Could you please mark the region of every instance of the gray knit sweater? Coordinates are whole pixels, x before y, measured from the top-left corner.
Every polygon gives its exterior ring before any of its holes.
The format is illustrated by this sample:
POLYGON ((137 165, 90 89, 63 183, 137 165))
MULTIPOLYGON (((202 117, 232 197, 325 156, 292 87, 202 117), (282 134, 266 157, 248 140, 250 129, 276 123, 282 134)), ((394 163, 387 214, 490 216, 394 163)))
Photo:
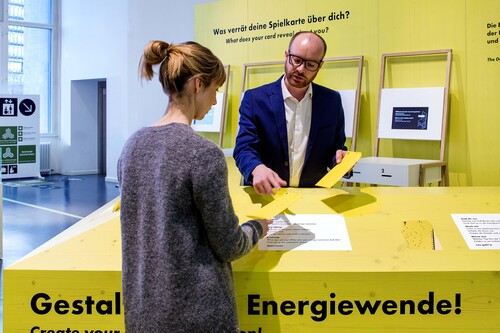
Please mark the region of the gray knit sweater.
POLYGON ((215 144, 197 134, 187 125, 173 123, 165 126, 142 128, 127 141, 118 163, 118 177, 121 189, 121 214, 123 294, 126 333, 225 332, 239 332, 238 326, 232 271, 230 262, 248 253, 258 241, 263 231, 258 221, 250 221, 240 226, 232 205, 227 183, 227 167, 223 153, 215 144))

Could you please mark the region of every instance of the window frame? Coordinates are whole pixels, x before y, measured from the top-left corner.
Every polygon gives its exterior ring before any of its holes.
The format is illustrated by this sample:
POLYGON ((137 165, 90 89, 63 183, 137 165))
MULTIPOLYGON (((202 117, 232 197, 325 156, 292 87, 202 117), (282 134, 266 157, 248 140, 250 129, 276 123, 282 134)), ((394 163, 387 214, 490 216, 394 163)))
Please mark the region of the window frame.
POLYGON ((40 137, 57 137, 59 131, 58 124, 60 105, 60 95, 59 76, 60 70, 59 66, 60 48, 60 40, 59 36, 60 24, 60 0, 51 0, 51 11, 52 18, 51 23, 41 23, 22 21, 9 20, 8 13, 8 6, 9 0, 0 0, 0 31, 1 35, 0 46, 0 76, 0 92, 5 93, 9 93, 8 88, 8 50, 9 46, 8 35, 8 30, 9 26, 18 26, 22 27, 49 30, 51 38, 50 53, 49 57, 50 65, 48 100, 47 128, 48 132, 40 132, 40 137))

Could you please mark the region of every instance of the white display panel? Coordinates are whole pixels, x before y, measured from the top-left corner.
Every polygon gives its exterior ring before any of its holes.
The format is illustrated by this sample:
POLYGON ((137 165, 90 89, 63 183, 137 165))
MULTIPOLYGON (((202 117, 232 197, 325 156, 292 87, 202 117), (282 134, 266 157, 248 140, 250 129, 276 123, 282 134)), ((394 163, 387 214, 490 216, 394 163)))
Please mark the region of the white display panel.
POLYGON ((500 214, 450 214, 461 233, 470 250, 500 250, 500 214))
POLYGON ((441 140, 444 96, 444 87, 432 87, 428 88, 389 88, 381 90, 381 101, 380 106, 378 136, 379 138, 394 139, 426 140, 441 140))
POLYGON ((355 89, 351 90, 338 90, 341 96, 344 113, 345 121, 345 134, 347 138, 352 138, 354 125, 355 106, 356 96, 356 90, 355 89))

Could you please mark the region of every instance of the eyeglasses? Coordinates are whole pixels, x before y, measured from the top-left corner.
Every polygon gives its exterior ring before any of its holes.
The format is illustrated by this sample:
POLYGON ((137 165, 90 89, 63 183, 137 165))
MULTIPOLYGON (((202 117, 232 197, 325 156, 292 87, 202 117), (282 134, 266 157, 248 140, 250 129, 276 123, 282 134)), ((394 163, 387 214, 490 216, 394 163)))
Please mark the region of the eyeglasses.
POLYGON ((288 53, 288 55, 289 63, 294 67, 298 67, 304 64, 305 69, 312 72, 318 71, 321 65, 322 61, 320 62, 314 60, 310 60, 304 59, 298 56, 288 53))

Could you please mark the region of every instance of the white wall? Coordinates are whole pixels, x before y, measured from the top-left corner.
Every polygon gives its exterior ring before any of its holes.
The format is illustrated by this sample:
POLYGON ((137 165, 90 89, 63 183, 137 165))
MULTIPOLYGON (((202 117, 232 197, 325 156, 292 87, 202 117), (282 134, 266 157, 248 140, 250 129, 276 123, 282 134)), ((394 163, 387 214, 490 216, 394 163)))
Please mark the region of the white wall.
MULTIPOLYGON (((207 0, 185 0, 181 1, 163 0, 74 0, 61 2, 61 110, 60 137, 57 162, 54 167, 56 171, 65 174, 77 174, 87 172, 94 158, 89 156, 92 152, 91 146, 96 144, 85 135, 91 131, 81 130, 82 122, 73 120, 83 118, 77 113, 84 109, 89 113, 88 104, 93 102, 72 100, 72 84, 76 80, 92 80, 103 78, 107 83, 107 158, 106 167, 108 180, 112 181, 116 180, 116 163, 125 140, 138 128, 148 125, 160 117, 164 112, 168 99, 162 92, 160 84, 156 78, 149 82, 140 82, 138 78, 138 64, 144 45, 150 40, 159 39, 169 42, 181 42, 194 39, 194 4, 211 2, 207 0), (87 103, 87 107, 82 107, 81 103, 87 103)), ((88 122, 89 116, 82 116, 88 122)))

